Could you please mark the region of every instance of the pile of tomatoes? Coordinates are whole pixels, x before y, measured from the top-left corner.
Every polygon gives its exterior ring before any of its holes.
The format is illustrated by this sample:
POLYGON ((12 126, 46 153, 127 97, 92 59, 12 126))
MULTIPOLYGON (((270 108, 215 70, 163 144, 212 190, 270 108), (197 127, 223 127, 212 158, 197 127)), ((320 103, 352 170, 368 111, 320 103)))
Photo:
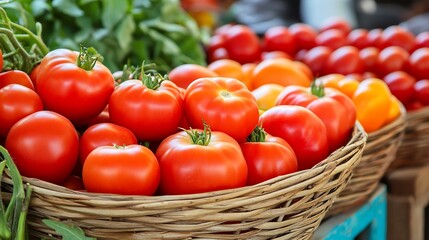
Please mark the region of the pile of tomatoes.
POLYGON ((334 18, 326 21, 319 30, 305 23, 296 23, 289 26, 278 26, 268 29, 260 38, 247 26, 229 24, 219 27, 215 32, 207 46, 208 61, 212 62, 221 59, 231 59, 241 64, 256 63, 267 58, 280 57, 286 58, 301 62, 310 68, 314 77, 318 77, 330 74, 340 74, 360 81, 367 78, 378 78, 385 81, 394 95, 400 100, 408 110, 415 110, 428 105, 429 97, 429 45, 429 32, 424 32, 415 36, 409 31, 399 26, 391 26, 385 29, 352 29, 345 20, 334 18))

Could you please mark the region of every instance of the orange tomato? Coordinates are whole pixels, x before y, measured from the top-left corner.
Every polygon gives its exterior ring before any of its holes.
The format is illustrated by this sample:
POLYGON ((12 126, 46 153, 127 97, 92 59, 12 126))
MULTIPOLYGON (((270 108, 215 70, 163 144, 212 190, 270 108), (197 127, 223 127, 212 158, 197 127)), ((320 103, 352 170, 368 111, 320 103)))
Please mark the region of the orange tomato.
POLYGON ((202 66, 195 64, 184 64, 178 66, 171 70, 168 74, 169 79, 173 82, 179 87, 186 89, 190 83, 199 78, 208 77, 216 77, 217 75, 216 73, 204 66, 202 66))
POLYGON ((246 63, 242 65, 242 70, 244 74, 243 83, 246 85, 249 90, 253 90, 252 82, 253 80, 253 72, 255 68, 258 65, 255 63, 246 63))
POLYGON ((307 87, 309 87, 311 83, 311 80, 301 68, 293 61, 287 59, 281 58, 276 58, 274 59, 267 59, 260 62, 255 68, 253 72, 253 79, 252 84, 254 89, 268 83, 273 83, 278 84, 283 86, 296 85, 307 87))
POLYGON ((253 96, 255 97, 258 105, 258 107, 263 113, 266 109, 267 110, 276 105, 276 100, 279 94, 283 91, 284 87, 278 84, 270 83, 261 86, 257 88, 252 91, 253 96))
POLYGON ((244 83, 245 79, 245 74, 240 63, 234 60, 230 59, 220 59, 212 62, 207 66, 209 70, 213 71, 221 77, 233 78, 238 80, 244 83))
POLYGON ((394 96, 392 94, 391 99, 391 106, 389 110, 388 116, 386 120, 386 124, 390 123, 397 119, 401 114, 402 103, 394 96))
POLYGON ((357 88, 358 88, 360 81, 357 80, 346 76, 341 74, 329 74, 318 78, 317 80, 322 82, 323 86, 326 87, 334 88, 340 91, 345 94, 351 99, 353 95, 357 88))

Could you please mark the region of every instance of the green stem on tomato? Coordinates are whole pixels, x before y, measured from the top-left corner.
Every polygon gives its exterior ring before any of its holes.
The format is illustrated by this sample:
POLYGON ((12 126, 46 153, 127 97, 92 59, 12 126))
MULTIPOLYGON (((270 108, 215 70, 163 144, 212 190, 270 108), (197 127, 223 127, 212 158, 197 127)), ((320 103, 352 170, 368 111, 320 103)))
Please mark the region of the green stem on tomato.
POLYGON ((265 131, 261 126, 257 125, 254 129, 249 135, 246 140, 248 142, 265 142, 266 136, 267 133, 265 131))
POLYGON ((79 54, 77 59, 77 63, 78 67, 79 67, 87 71, 88 71, 92 70, 97 62, 98 61, 102 61, 102 59, 101 55, 97 52, 95 48, 91 47, 85 47, 81 45, 80 48, 79 54))
POLYGON ((311 84, 310 89, 311 87, 311 94, 312 94, 320 98, 325 96, 324 88, 323 84, 319 81, 318 80, 314 80, 311 84))
POLYGON ((208 124, 205 121, 203 122, 204 128, 202 132, 192 129, 188 130, 184 130, 188 135, 191 139, 191 141, 192 143, 197 145, 206 146, 210 143, 211 139, 211 130, 208 124))

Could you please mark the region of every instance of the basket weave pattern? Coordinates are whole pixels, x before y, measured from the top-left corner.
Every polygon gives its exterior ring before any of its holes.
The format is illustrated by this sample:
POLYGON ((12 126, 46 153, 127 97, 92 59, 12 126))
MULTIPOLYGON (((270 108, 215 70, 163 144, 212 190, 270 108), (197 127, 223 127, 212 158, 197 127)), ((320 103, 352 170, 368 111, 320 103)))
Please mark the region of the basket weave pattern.
POLYGON ((391 164, 396 158, 397 151, 403 139, 407 123, 406 118, 406 112, 404 108, 402 108, 401 115, 394 121, 377 131, 368 134, 367 142, 360 163, 354 170, 352 178, 344 190, 335 201, 329 212, 325 216, 325 218, 342 213, 363 204, 370 196, 374 192, 382 178, 387 171, 391 164))
POLYGON ((414 166, 420 166, 429 164, 429 107, 426 107, 415 112, 411 112, 407 113, 407 125, 402 143, 399 147, 395 161, 391 165, 391 169, 414 166))
MULTIPOLYGON (((57 236, 54 231, 43 224, 41 220, 46 218, 66 221, 82 228, 87 235, 103 239, 309 239, 322 220, 336 198, 350 180, 353 170, 360 162, 367 138, 361 126, 357 124, 351 140, 347 145, 333 153, 326 159, 311 169, 277 177, 256 185, 234 189, 197 194, 170 196, 127 196, 89 193, 75 191, 36 179, 23 178, 34 187, 28 215, 28 223, 32 239, 57 236)), ((6 173, 2 180, 2 186, 6 192, 11 191, 12 181, 6 173)))

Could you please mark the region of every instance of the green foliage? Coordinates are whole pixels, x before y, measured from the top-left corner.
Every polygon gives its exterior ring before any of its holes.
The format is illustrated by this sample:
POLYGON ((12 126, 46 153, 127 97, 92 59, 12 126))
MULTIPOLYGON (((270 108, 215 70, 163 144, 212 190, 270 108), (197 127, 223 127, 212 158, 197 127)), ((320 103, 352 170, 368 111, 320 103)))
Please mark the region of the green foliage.
POLYGON ((140 65, 142 61, 149 63, 156 63, 160 72, 168 71, 174 67, 186 63, 193 63, 205 65, 205 55, 202 42, 203 36, 195 21, 181 8, 178 0, 51 0, 18 0, 0 5, 5 9, 11 20, 35 31, 35 23, 39 22, 43 25, 42 36, 44 41, 50 49, 63 48, 79 50, 80 45, 95 47, 104 57, 104 64, 113 71, 120 70, 129 60, 132 65, 140 65))
POLYGON ((59 234, 61 235, 63 240, 95 240, 95 238, 87 237, 86 237, 84 232, 81 228, 71 225, 66 224, 62 222, 48 219, 44 219, 43 222, 45 224, 49 227, 53 229, 59 234))

